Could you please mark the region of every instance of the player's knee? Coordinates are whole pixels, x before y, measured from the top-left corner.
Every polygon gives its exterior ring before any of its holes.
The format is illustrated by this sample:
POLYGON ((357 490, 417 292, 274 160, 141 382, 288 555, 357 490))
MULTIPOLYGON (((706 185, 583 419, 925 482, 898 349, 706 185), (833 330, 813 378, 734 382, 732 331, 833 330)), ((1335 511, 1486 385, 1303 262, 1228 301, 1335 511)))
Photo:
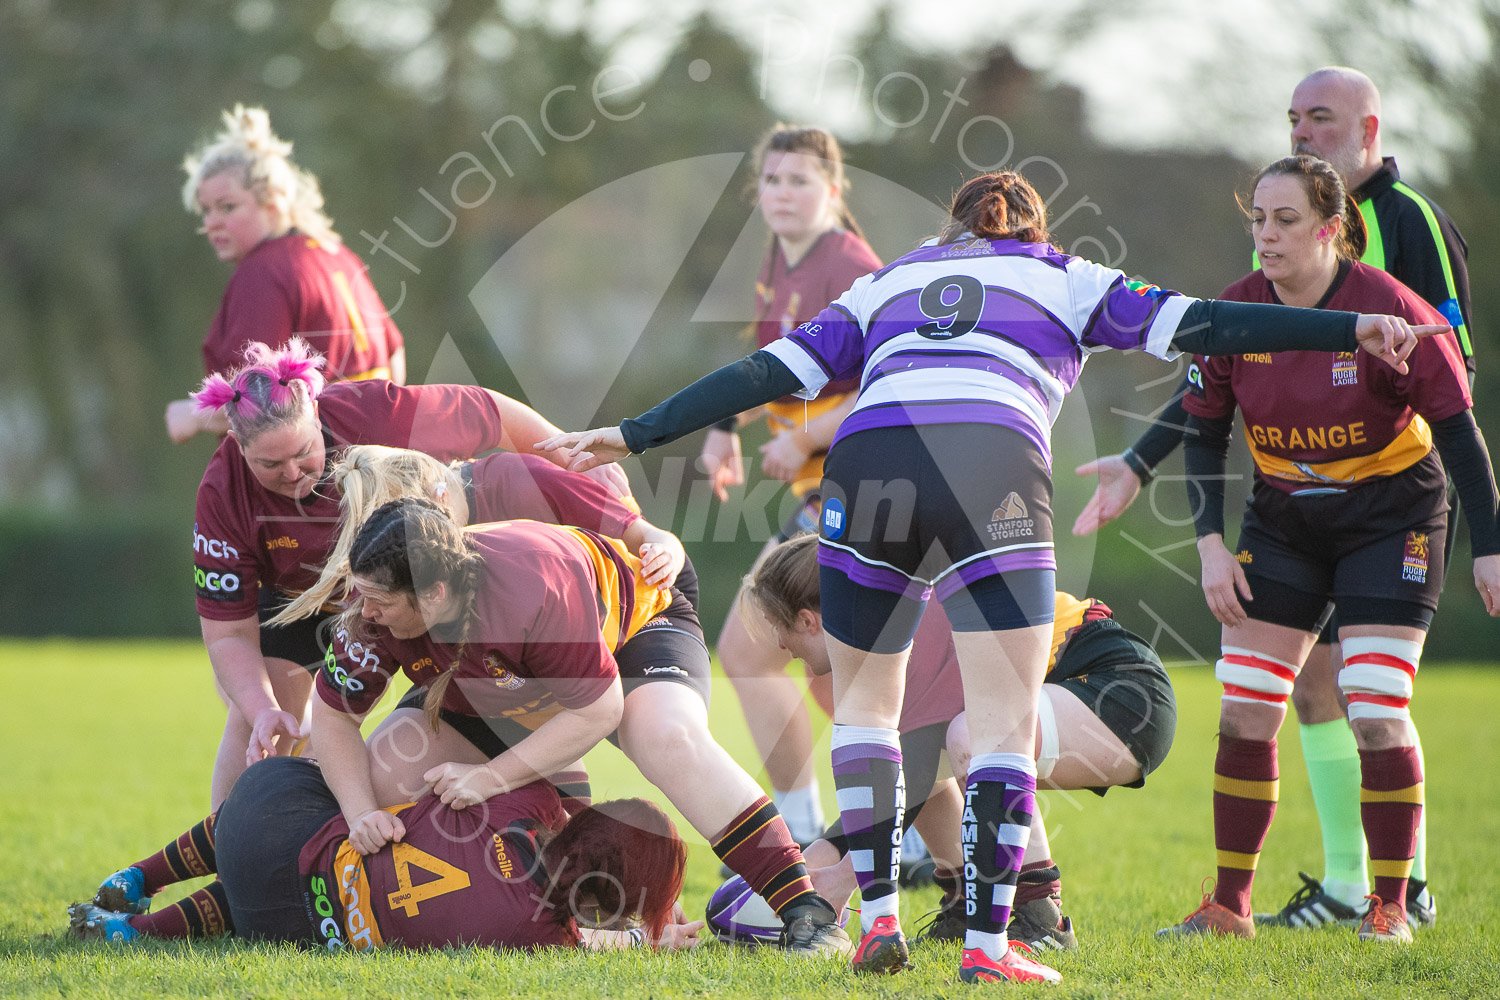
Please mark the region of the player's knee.
MULTIPOLYGON (((1338 683, 1348 702, 1349 719, 1359 733, 1364 721, 1391 720, 1404 726, 1410 723, 1409 704, 1422 650, 1422 642, 1383 636, 1360 636, 1343 641, 1344 665, 1338 676, 1338 683)), ((1364 729, 1380 730, 1379 726, 1363 726, 1364 729)))
POLYGON ((949 756, 951 769, 959 779, 961 784, 968 771, 971 756, 968 731, 965 713, 960 713, 950 722, 946 735, 946 749, 949 756))
POLYGON ((1267 654, 1243 648, 1225 646, 1215 666, 1215 676, 1223 687, 1222 699, 1227 710, 1234 706, 1263 706, 1267 708, 1284 710, 1288 700, 1293 693, 1297 670, 1296 666, 1267 654))

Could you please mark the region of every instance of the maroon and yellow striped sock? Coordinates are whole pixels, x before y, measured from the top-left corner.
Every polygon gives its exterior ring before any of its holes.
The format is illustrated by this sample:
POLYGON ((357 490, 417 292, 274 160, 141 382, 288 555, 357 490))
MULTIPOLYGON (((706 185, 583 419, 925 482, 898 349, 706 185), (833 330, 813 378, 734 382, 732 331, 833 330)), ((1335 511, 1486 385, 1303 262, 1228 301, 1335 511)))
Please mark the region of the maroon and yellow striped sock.
POLYGON ((179 882, 216 873, 216 859, 214 829, 217 815, 211 814, 153 855, 132 865, 143 872, 146 895, 152 895, 164 887, 179 882))
POLYGON ((1215 766, 1213 802, 1215 842, 1218 858, 1218 873, 1214 900, 1242 917, 1251 914, 1251 893, 1257 861, 1275 813, 1278 794, 1278 770, 1276 740, 1262 741, 1241 739, 1220 734, 1215 766))
POLYGON ((129 922, 140 933, 151 937, 180 939, 217 937, 232 933, 233 928, 223 884, 217 880, 182 899, 150 913, 130 917, 129 922))
POLYGON ((1375 896, 1404 909, 1406 892, 1424 800, 1423 774, 1419 754, 1414 746, 1360 751, 1361 769, 1361 818, 1370 854, 1375 896))
POLYGON ((779 914, 789 907, 816 898, 801 851, 769 797, 762 796, 732 821, 723 833, 712 842, 712 849, 725 865, 738 874, 779 914))

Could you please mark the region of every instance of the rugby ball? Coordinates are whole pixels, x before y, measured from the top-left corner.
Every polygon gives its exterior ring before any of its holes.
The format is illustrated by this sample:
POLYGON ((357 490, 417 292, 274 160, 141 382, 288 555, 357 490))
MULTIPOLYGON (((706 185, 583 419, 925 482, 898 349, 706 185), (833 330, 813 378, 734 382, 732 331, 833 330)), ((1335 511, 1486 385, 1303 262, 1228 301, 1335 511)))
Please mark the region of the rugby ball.
POLYGON ((735 875, 726 880, 711 896, 707 905, 705 917, 707 926, 720 942, 745 945, 777 944, 783 925, 782 920, 765 900, 755 892, 741 876, 735 875))

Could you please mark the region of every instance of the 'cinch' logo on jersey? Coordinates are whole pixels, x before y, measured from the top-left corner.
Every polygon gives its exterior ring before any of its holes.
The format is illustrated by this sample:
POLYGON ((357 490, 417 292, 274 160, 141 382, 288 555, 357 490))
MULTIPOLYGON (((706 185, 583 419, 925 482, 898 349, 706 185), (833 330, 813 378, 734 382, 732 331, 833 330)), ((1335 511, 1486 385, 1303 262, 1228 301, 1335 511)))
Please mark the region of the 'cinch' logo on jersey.
POLYGON ((1358 385, 1358 369, 1356 357, 1353 352, 1338 352, 1334 354, 1332 369, 1332 385, 1337 386, 1358 385))
POLYGON ((1403 556, 1402 579, 1408 582, 1425 583, 1429 564, 1429 534, 1425 532, 1408 532, 1403 556))
POLYGON ((990 522, 987 526, 993 541, 1000 541, 1034 535, 1035 521, 1029 515, 1028 507, 1016 491, 1011 491, 994 511, 990 522))

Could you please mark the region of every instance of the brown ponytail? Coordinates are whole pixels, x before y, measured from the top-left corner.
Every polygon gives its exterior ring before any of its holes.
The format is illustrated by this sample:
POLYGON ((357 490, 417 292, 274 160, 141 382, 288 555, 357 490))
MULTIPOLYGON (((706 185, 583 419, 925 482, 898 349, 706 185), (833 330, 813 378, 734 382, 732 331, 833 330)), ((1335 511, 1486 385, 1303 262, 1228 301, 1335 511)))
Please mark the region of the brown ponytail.
POLYGON ((1010 239, 1034 243, 1050 243, 1045 202, 1027 180, 1016 171, 984 173, 969 180, 953 195, 949 210, 950 219, 937 234, 938 243, 954 242, 966 232, 985 239, 1010 239))

